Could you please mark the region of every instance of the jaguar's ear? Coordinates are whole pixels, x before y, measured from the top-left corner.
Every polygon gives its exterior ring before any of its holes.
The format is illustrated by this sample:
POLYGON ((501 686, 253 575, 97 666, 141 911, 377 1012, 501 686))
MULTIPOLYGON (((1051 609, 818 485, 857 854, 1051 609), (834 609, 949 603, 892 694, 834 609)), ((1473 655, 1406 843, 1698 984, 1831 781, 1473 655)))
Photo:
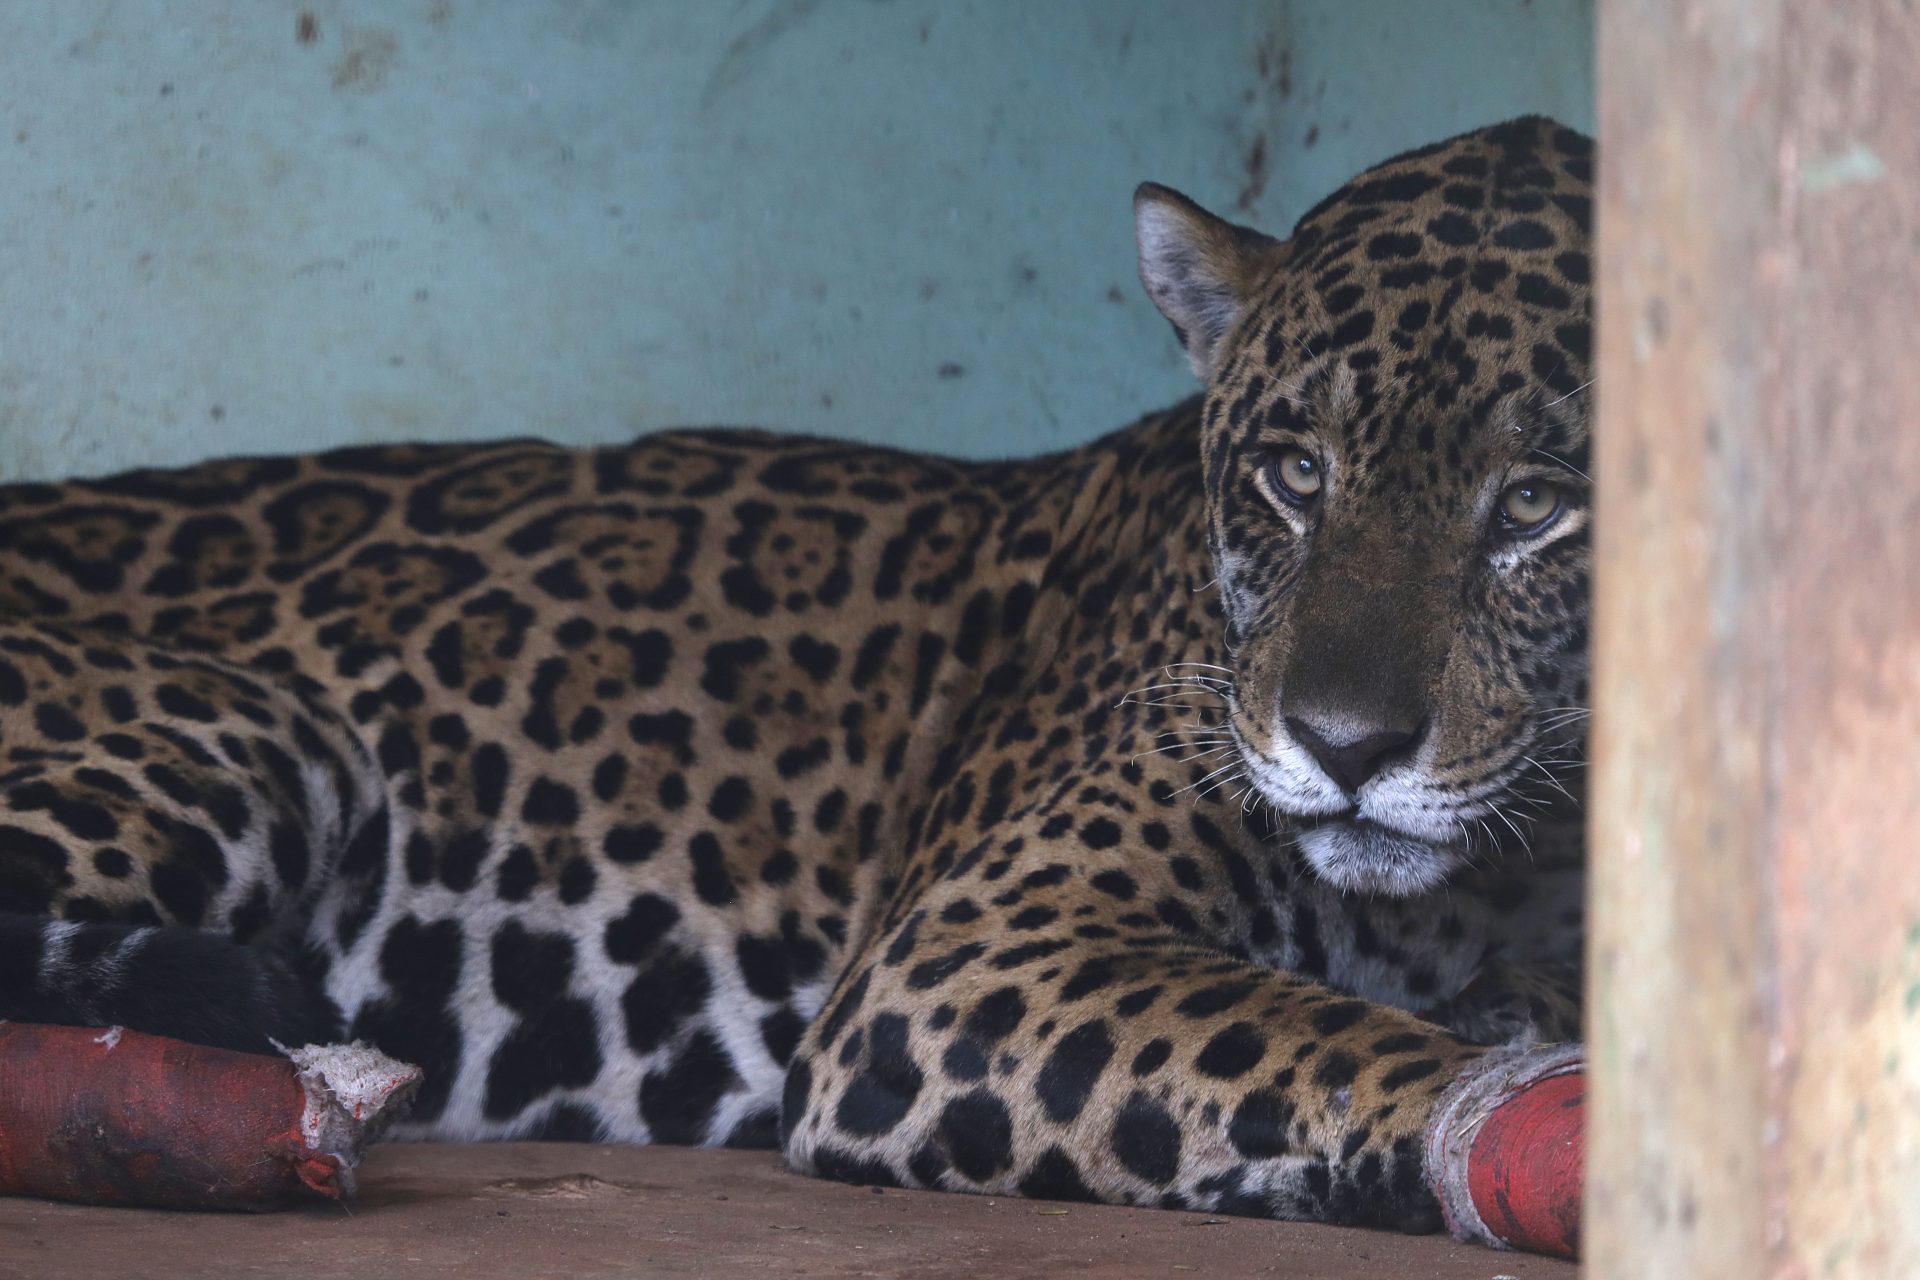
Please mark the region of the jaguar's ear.
POLYGON ((1272 267, 1283 247, 1280 241, 1217 217, 1177 191, 1151 182, 1139 185, 1134 196, 1134 209, 1141 278, 1150 297, 1171 324, 1186 350, 1194 373, 1204 382, 1214 371, 1221 343, 1244 308, 1265 269, 1272 267))

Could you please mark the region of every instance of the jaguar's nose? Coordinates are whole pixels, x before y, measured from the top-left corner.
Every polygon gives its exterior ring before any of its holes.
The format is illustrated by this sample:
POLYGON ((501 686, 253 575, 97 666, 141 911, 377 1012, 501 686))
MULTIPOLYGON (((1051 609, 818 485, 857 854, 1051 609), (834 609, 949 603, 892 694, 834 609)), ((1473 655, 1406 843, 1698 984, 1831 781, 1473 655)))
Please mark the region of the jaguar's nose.
POLYGON ((1349 793, 1355 792, 1390 763, 1405 756, 1419 737, 1424 725, 1408 729, 1370 725, 1338 726, 1329 722, 1314 723, 1300 716, 1286 716, 1285 724, 1294 740, 1309 753, 1332 780, 1349 793))

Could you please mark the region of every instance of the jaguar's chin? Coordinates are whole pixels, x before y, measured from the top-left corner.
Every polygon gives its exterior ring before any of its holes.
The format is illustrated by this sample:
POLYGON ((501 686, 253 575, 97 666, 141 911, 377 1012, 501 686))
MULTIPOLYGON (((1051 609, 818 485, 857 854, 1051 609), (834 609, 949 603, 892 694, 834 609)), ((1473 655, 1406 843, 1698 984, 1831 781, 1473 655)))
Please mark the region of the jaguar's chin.
POLYGON ((1396 832, 1362 817, 1344 817, 1316 822, 1300 831, 1298 845, 1313 870, 1329 884, 1346 891, 1396 897, 1413 896, 1439 887, 1459 862, 1455 852, 1396 832))

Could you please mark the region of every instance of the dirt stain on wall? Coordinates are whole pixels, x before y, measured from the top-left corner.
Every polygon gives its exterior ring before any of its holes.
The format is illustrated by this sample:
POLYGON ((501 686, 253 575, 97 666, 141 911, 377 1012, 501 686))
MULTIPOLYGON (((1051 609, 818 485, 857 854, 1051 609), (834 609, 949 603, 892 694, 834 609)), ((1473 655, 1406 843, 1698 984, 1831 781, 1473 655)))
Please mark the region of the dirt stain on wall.
POLYGON ((375 29, 348 29, 342 36, 342 55, 333 70, 332 85, 337 90, 373 92, 383 84, 397 57, 397 42, 391 33, 375 29))

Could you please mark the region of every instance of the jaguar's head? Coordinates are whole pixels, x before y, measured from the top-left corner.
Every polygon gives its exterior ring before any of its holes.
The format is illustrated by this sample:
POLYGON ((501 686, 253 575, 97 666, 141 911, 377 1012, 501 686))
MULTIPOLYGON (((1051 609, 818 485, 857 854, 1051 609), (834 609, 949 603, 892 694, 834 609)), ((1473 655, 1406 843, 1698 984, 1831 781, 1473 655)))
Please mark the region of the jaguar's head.
POLYGON ((1307 213, 1284 242, 1220 220, 1171 190, 1148 184, 1135 197, 1142 277, 1206 385, 1203 440, 1210 541, 1233 667, 1231 737, 1255 788, 1297 829, 1300 848, 1317 873, 1339 887, 1390 894, 1417 894, 1497 844, 1516 845, 1541 813, 1577 807, 1574 765, 1584 743, 1590 513, 1588 476, 1590 141, 1547 120, 1523 118, 1398 157, 1364 173, 1307 213))

